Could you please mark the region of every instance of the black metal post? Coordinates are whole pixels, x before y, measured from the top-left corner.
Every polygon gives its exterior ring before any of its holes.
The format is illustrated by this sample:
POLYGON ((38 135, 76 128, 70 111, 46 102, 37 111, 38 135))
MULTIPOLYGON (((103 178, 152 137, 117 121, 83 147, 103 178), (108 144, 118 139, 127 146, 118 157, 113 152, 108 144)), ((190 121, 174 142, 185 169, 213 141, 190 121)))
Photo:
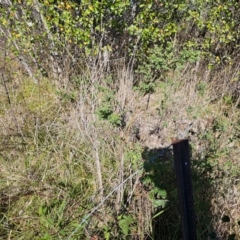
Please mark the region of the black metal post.
POLYGON ((187 139, 183 140, 178 140, 174 142, 173 141, 174 160, 176 175, 177 176, 178 192, 180 208, 181 219, 183 235, 183 240, 197 240, 196 227, 196 220, 194 210, 194 205, 192 187, 191 179, 190 158, 189 144, 187 139))

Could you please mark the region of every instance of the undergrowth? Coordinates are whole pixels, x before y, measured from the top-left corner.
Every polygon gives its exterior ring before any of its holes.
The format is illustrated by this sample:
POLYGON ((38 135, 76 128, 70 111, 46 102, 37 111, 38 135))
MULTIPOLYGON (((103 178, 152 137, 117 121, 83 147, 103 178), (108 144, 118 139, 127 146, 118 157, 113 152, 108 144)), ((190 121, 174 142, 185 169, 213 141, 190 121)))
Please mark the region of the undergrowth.
POLYGON ((117 93, 113 92, 113 86, 106 86, 108 93, 104 95, 96 82, 96 88, 89 90, 84 84, 80 85, 74 101, 59 96, 59 87, 52 85, 48 79, 43 79, 36 85, 26 78, 14 86, 14 81, 8 82, 8 94, 2 88, 1 101, 4 103, 1 108, 1 238, 8 239, 179 239, 181 235, 180 217, 178 210, 178 200, 171 150, 152 162, 148 160, 153 157, 165 146, 171 143, 170 137, 179 136, 192 123, 192 128, 188 130, 186 137, 190 139, 192 151, 193 186, 197 221, 197 232, 199 239, 226 239, 239 233, 238 195, 239 191, 239 165, 238 160, 239 136, 238 108, 234 103, 228 101, 215 90, 214 82, 196 81, 188 82, 191 77, 186 73, 183 77, 176 72, 158 83, 154 93, 150 94, 148 99, 139 92, 128 89, 124 110, 118 107, 117 93), (120 185, 129 175, 140 169, 145 161, 144 168, 124 184, 120 185), (142 135, 149 124, 151 129, 146 137, 142 135), (116 191, 106 199, 107 194, 118 185, 116 191), (103 203, 88 216, 89 212, 101 202, 103 203), (157 135, 158 146, 151 145, 157 135), (6 93, 11 101, 8 104, 6 93))
POLYGON ((230 10, 238 11, 237 4, 233 1, 219 6, 201 2, 190 1, 189 12, 187 3, 149 4, 147 0, 139 6, 139 15, 129 12, 130 2, 115 1, 111 8, 108 2, 101 6, 97 0, 92 6, 83 0, 82 9, 78 9, 75 1, 61 3, 56 8, 64 14, 59 15, 51 1, 44 1, 41 9, 31 1, 22 1, 26 9, 14 5, 12 15, 0 4, 1 9, 0 62, 0 213, 0 239, 40 239, 44 240, 65 239, 69 240, 86 239, 93 240, 108 239, 146 239, 177 240, 182 239, 182 234, 172 150, 169 146, 175 138, 188 138, 190 143, 192 177, 198 239, 240 239, 240 219, 239 208, 240 180, 239 145, 240 133, 239 108, 240 96, 239 92, 238 33, 235 20, 229 22, 230 10), (197 13, 198 5, 205 9, 205 5, 212 10, 205 14, 197 13), (118 18, 135 15, 129 23, 124 21, 123 26, 118 18), (202 26, 204 15, 208 20, 208 25, 202 26), (233 31, 226 40, 226 29, 233 31), (85 11, 86 16, 77 17, 81 11, 85 11), (110 16, 103 19, 102 10, 110 16), (65 17, 66 33, 61 17, 65 17), (116 41, 118 34, 126 34, 116 41), (152 34, 154 42, 148 42, 152 34), (169 23, 161 20, 173 19, 169 23), (37 17, 32 19, 32 11, 37 17), (223 19, 219 24, 215 19, 223 19), (4 16, 11 17, 8 22, 4 16), (157 32, 160 27, 162 36, 157 32), (175 18, 176 12, 181 18, 175 18))

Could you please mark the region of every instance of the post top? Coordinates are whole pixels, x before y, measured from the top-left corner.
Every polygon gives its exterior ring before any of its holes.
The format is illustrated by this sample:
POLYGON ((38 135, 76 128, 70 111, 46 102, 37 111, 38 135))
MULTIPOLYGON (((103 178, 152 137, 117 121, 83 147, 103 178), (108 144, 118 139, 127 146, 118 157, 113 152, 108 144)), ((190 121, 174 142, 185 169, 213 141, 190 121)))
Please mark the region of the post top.
POLYGON ((173 138, 171 138, 172 144, 177 144, 181 142, 188 141, 188 139, 187 138, 183 139, 173 138))

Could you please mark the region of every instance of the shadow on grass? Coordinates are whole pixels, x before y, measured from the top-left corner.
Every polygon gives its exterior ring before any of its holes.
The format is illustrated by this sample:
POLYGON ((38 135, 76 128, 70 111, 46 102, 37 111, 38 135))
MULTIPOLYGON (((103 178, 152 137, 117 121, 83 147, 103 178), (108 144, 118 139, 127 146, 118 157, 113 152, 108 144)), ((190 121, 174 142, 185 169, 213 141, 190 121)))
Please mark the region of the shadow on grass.
MULTIPOLYGON (((167 199, 167 203, 165 207, 159 206, 153 214, 152 223, 152 235, 150 239, 159 240, 157 239, 166 240, 178 240, 183 239, 182 234, 177 187, 176 173, 174 168, 173 151, 172 149, 151 149, 145 148, 142 154, 143 159, 145 159, 145 163, 144 167, 146 173, 143 180, 148 179, 147 183, 151 181, 154 189, 165 190, 167 194, 166 199, 167 199)), ((197 156, 193 159, 191 158, 192 185, 194 198, 194 206, 196 218, 197 232, 197 239, 201 240, 212 239, 216 239, 216 235, 212 229, 211 225, 211 221, 213 217, 210 210, 211 206, 211 199, 214 193, 214 190, 211 184, 212 180, 210 176, 212 169, 205 159, 201 159, 197 156)), ((155 199, 162 197, 156 194, 155 199)))

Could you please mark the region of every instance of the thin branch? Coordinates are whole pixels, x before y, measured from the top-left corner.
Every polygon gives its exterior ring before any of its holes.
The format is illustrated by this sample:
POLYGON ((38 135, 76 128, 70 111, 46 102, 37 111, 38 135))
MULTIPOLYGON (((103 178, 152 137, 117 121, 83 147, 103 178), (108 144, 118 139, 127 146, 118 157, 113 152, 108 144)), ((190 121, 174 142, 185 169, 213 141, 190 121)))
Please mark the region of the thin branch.
MULTIPOLYGON (((35 78, 33 73, 31 69, 24 56, 20 56, 18 57, 20 61, 24 67, 30 77, 33 79, 34 83, 37 83, 38 82, 36 78, 35 78)), ((19 50, 20 52, 20 49, 16 41, 14 41, 10 31, 7 29, 4 31, 2 27, 0 25, 0 30, 2 33, 6 38, 7 39, 11 39, 11 41, 18 52, 19 50)), ((16 13, 15 15, 16 19, 19 20, 18 16, 17 15, 16 13)), ((9 1, 8 2, 8 3, 11 7, 12 3, 9 1)), ((34 60, 33 58, 34 62, 36 62, 35 59, 34 60)))

